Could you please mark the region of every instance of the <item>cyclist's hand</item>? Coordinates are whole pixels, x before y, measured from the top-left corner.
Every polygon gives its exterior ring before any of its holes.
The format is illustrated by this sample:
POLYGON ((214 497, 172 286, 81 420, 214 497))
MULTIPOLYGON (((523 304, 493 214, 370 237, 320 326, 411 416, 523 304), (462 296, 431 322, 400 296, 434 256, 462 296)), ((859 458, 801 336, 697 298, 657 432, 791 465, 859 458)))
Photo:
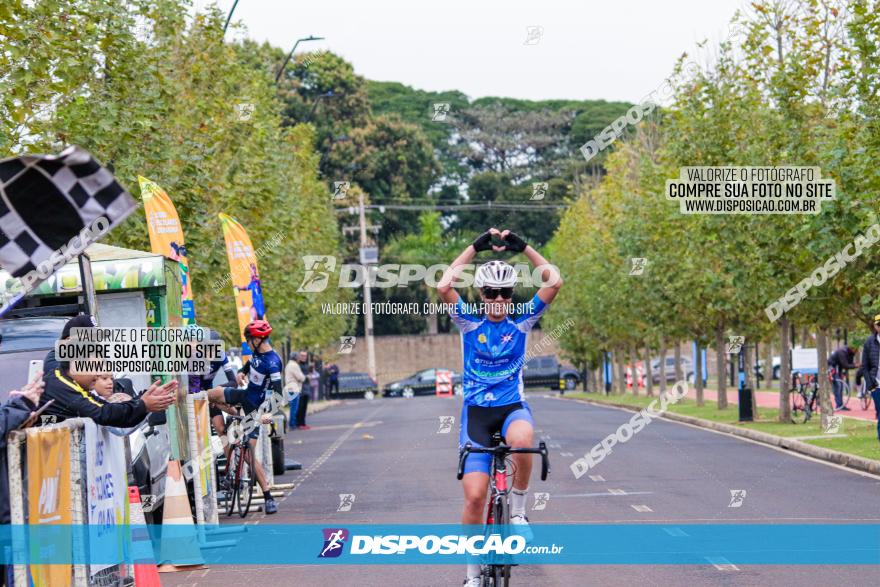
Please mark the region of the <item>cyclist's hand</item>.
POLYGON ((474 249, 478 252, 491 250, 493 248, 492 243, 492 231, 499 232, 493 228, 483 233, 474 240, 473 245, 474 249))
POLYGON ((501 235, 502 240, 506 243, 506 251, 523 252, 527 246, 527 243, 519 236, 509 230, 505 230, 501 235))
POLYGON ((246 374, 241 372, 236 375, 236 380, 239 387, 243 385, 246 379, 246 374))

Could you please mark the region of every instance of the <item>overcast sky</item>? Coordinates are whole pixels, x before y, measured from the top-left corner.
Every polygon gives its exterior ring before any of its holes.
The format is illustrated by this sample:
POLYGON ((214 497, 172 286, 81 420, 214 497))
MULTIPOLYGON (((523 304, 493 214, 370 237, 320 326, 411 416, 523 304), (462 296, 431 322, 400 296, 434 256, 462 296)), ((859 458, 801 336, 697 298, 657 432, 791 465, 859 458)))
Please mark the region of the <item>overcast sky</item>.
MULTIPOLYGON (((397 0, 240 0, 232 21, 246 24, 249 37, 289 49, 297 38, 313 35, 326 37, 326 41, 301 43, 297 51, 329 49, 353 63, 356 73, 373 80, 396 81, 424 90, 460 90, 470 97, 501 96, 531 99, 599 99, 637 101, 661 84, 682 52, 695 53, 696 43, 707 38, 716 42, 726 37, 728 21, 744 0, 594 1, 560 0, 397 0), (529 41, 529 27, 535 28, 529 41)), ((219 7, 227 13, 234 0, 218 0, 219 7)), ((196 7, 210 5, 209 0, 193 0, 196 7)))

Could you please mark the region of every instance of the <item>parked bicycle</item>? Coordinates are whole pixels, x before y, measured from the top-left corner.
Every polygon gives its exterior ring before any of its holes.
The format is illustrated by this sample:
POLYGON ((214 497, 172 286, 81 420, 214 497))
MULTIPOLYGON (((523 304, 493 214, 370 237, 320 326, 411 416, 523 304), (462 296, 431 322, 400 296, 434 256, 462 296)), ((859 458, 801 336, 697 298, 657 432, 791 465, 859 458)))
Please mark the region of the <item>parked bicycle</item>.
POLYGON ((791 422, 800 424, 808 422, 818 405, 818 376, 809 374, 803 374, 799 372, 792 372, 792 387, 790 391, 791 411, 791 422))
MULTIPOLYGON (((460 481, 464 474, 465 463, 468 456, 475 453, 489 454, 493 456, 490 477, 489 497, 486 520, 486 534, 510 534, 510 513, 508 475, 508 469, 513 463, 507 457, 512 454, 540 454, 542 459, 541 480, 546 481, 549 471, 549 457, 545 442, 540 442, 538 448, 513 448, 504 444, 500 433, 494 433, 490 447, 475 447, 469 442, 461 449, 457 477, 460 481)), ((510 576, 510 563, 492 561, 481 566, 481 587, 508 587, 510 576)))

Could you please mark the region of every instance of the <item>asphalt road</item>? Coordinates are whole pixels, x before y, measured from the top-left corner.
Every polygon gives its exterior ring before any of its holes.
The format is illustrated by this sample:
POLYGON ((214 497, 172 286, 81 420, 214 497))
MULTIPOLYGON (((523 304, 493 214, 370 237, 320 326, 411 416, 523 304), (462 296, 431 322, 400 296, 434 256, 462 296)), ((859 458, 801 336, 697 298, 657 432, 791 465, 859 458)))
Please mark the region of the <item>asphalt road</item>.
MULTIPOLYGON (((628 419, 631 413, 562 399, 548 393, 529 394, 539 434, 551 449, 552 474, 546 483, 533 476, 531 491, 551 494, 545 510, 528 512, 535 523, 801 523, 855 521, 879 522, 880 479, 747 441, 677 423, 656 420, 584 476, 576 480, 568 465, 628 419), (746 490, 741 507, 730 507, 732 490, 746 490)), ((267 518, 261 513, 249 515, 248 523, 324 523, 332 525, 363 523, 456 523, 461 515, 461 490, 455 478, 460 398, 417 397, 412 399, 352 400, 310 417, 311 431, 290 431, 286 441, 287 456, 302 461, 304 469, 277 479, 297 484, 279 503, 279 514, 267 518), (356 495, 350 512, 338 512, 340 493, 356 495), (438 433, 443 416, 454 416, 455 424, 449 433, 438 433)), ((540 586, 581 585, 866 585, 880 582, 880 568, 863 566, 731 566, 708 561, 703 565, 560 566, 516 566, 511 584, 540 586)), ((264 566, 216 565, 208 569, 161 575, 163 586, 289 585, 294 586, 460 586, 465 572, 460 565, 264 566)))

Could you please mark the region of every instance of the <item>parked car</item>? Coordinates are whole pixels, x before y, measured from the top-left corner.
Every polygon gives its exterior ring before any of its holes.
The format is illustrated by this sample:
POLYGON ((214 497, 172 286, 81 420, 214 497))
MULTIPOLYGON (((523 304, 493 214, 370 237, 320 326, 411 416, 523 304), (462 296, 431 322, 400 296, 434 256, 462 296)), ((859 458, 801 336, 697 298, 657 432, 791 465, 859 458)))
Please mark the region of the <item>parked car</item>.
MULTIPOLYGON (((667 382, 676 382, 675 360, 674 356, 667 356, 662 370, 659 358, 652 361, 652 381, 659 384, 661 376, 665 376, 667 382)), ((682 372, 688 382, 693 382, 694 374, 693 367, 690 359, 681 356, 680 363, 682 372)))
MULTIPOLYGON (((416 395, 434 395, 436 391, 436 368, 431 368, 416 373, 406 378, 390 383, 383 388, 383 396, 388 397, 412 397, 416 395)), ((453 390, 456 395, 461 395, 463 389, 462 384, 461 375, 453 371, 448 370, 452 372, 452 380, 453 390)))
POLYGON ((541 388, 558 389, 563 391, 574 390, 581 380, 580 374, 574 368, 561 365, 554 355, 530 358, 523 366, 522 373, 524 388, 541 388))
POLYGON ((27 383, 30 360, 44 360, 48 351, 54 348, 64 326, 69 319, 68 317, 29 317, 0 320, 0 383, 0 402, 6 401, 10 390, 19 389, 27 383))
POLYGON ((338 392, 330 394, 329 398, 356 398, 361 397, 368 398, 375 397, 379 391, 377 381, 365 372, 346 372, 338 374, 339 387, 338 392))

